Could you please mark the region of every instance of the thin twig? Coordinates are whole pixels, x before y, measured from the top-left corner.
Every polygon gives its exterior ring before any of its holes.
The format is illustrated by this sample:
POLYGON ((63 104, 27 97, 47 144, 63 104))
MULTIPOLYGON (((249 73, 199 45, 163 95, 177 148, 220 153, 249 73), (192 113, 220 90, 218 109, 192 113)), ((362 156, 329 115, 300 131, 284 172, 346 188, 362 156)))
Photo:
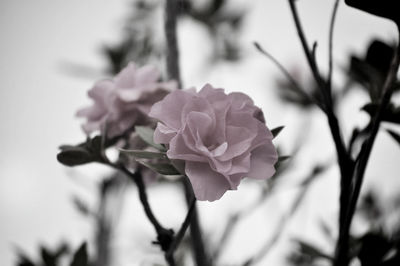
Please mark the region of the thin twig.
POLYGON ((263 54, 273 62, 281 71, 291 83, 298 93, 302 94, 304 96, 308 96, 301 87, 295 79, 285 67, 273 56, 265 50, 263 49, 259 43, 255 42, 253 43, 257 50, 263 54))
POLYGON ((295 24, 303 49, 312 72, 321 92, 324 99, 324 110, 327 116, 332 136, 336 147, 339 164, 340 169, 342 178, 346 177, 348 180, 350 177, 347 178, 352 167, 352 162, 348 154, 346 149, 341 135, 339 126, 337 118, 332 107, 332 100, 331 95, 327 93, 327 85, 326 81, 322 78, 319 72, 315 59, 312 54, 309 48, 298 14, 296 6, 294 2, 296 0, 288 0, 295 24))
POLYGON ((182 240, 186 231, 190 224, 195 208, 196 199, 194 198, 193 198, 191 203, 187 214, 184 221, 181 226, 177 234, 175 235, 174 240, 171 244, 171 245, 167 253, 165 254, 167 261, 171 260, 171 258, 182 240))
POLYGON ((288 0, 289 4, 295 23, 296 29, 305 53, 307 61, 313 74, 314 78, 318 85, 321 89, 322 94, 325 99, 323 106, 322 104, 323 109, 321 110, 326 111, 331 105, 331 100, 325 89, 326 87, 326 83, 321 76, 316 62, 311 52, 302 26, 300 21, 295 3, 294 4, 295 0, 288 0))
POLYGON ((117 170, 121 171, 133 180, 137 186, 139 194, 139 197, 144 209, 145 213, 149 220, 152 224, 154 228, 157 233, 158 234, 164 230, 168 230, 161 226, 161 225, 153 213, 153 212, 148 201, 147 193, 145 187, 143 180, 143 178, 139 170, 134 173, 130 172, 127 168, 122 165, 115 164, 110 162, 107 163, 107 164, 117 170))
POLYGON ((347 151, 341 133, 338 120, 334 112, 332 102, 332 97, 330 92, 329 85, 321 76, 318 70, 315 59, 310 52, 307 41, 302 28, 294 0, 288 0, 296 26, 297 31, 310 67, 316 81, 320 88, 324 101, 325 112, 327 116, 331 134, 335 144, 338 162, 340 170, 341 189, 340 190, 340 204, 339 225, 343 224, 346 216, 350 193, 350 185, 352 176, 354 169, 354 163, 347 151))
POLYGON ((330 23, 329 34, 329 45, 328 53, 329 60, 328 73, 327 82, 328 87, 328 92, 331 96, 332 90, 332 84, 333 64, 333 38, 334 28, 336 17, 337 12, 339 4, 339 0, 336 0, 333 9, 330 23))
POLYGON ((255 256, 245 261, 244 266, 249 266, 254 264, 258 262, 265 257, 275 244, 280 238, 284 230, 290 219, 294 215, 304 199, 311 184, 315 181, 317 177, 321 175, 321 170, 326 170, 330 163, 320 166, 316 166, 312 172, 301 184, 301 188, 291 206, 289 210, 285 215, 281 217, 280 221, 278 223, 278 228, 274 229, 275 234, 261 247, 255 256))
POLYGON ((263 49, 259 43, 255 42, 254 41, 254 45, 259 52, 260 52, 273 62, 289 81, 292 85, 296 92, 307 99, 311 102, 315 103, 317 105, 322 109, 322 106, 319 106, 319 104, 317 100, 313 97, 307 94, 305 91, 290 73, 277 59, 265 50, 263 49))
POLYGON ((240 211, 234 214, 230 218, 227 223, 220 239, 212 255, 213 260, 217 260, 221 254, 227 242, 232 234, 233 231, 241 220, 241 219, 245 217, 250 213, 254 212, 257 208, 261 206, 264 201, 272 195, 273 185, 267 187, 263 192, 251 205, 240 211))

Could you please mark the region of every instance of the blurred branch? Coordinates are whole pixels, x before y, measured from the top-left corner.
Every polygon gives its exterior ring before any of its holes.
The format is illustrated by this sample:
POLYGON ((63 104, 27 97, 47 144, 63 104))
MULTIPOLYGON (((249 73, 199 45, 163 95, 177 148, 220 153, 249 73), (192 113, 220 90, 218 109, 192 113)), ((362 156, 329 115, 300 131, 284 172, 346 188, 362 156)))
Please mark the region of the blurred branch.
POLYGON ((289 72, 278 60, 265 50, 261 47, 261 45, 256 42, 254 42, 256 49, 272 61, 279 69, 285 76, 292 85, 295 91, 302 96, 310 101, 314 103, 322 109, 322 107, 318 101, 313 97, 307 94, 304 90, 289 72))
POLYGON ((178 81, 178 87, 181 87, 181 82, 179 64, 179 53, 177 41, 177 35, 176 30, 178 10, 178 0, 166 0, 165 7, 165 22, 164 27, 166 36, 167 50, 167 70, 169 78, 178 81))
MULTIPOLYGON (((351 200, 352 187, 352 179, 355 165, 346 148, 342 138, 338 121, 333 109, 331 90, 331 84, 324 80, 319 72, 315 59, 311 55, 307 41, 302 28, 295 4, 295 0, 288 0, 295 23, 298 34, 305 53, 306 57, 315 79, 319 86, 323 97, 324 106, 324 110, 327 116, 330 129, 335 145, 341 177, 340 178, 340 200, 339 223, 338 258, 340 258, 336 265, 340 265, 344 266, 348 264, 347 251, 348 253, 348 229, 342 226, 346 224, 350 207, 349 204, 351 200)), ((337 7, 335 3, 331 21, 330 36, 330 41, 329 48, 332 49, 333 26, 337 7)), ((330 66, 329 75, 331 75, 332 67, 330 66)), ((328 77, 329 82, 331 77, 328 77)), ((329 50, 330 55, 332 51, 329 50)), ((330 56, 330 63, 332 64, 330 56)))
POLYGON ((278 224, 278 228, 273 232, 276 232, 259 250, 254 257, 247 260, 242 266, 249 266, 255 264, 261 260, 265 257, 280 238, 286 226, 290 220, 294 215, 303 201, 311 185, 321 173, 328 169, 331 164, 330 162, 321 165, 315 166, 313 170, 310 174, 300 185, 300 190, 297 195, 290 208, 286 215, 282 216, 278 224))
POLYGON ((245 217, 256 210, 262 203, 272 195, 272 191, 274 187, 274 183, 270 183, 272 184, 266 188, 262 193, 257 200, 256 200, 248 207, 232 215, 228 221, 223 233, 212 255, 213 260, 217 260, 222 252, 233 231, 239 222, 245 217))

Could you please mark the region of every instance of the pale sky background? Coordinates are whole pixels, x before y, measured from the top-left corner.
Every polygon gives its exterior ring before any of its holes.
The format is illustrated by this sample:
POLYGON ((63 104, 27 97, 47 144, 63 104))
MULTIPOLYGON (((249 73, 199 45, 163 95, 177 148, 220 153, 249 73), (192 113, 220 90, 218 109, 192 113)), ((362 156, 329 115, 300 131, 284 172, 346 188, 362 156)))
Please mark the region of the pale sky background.
MULTIPOLYGON (((81 142, 84 138, 79 122, 74 116, 77 109, 87 104, 86 91, 97 80, 106 76, 101 72, 106 64, 99 51, 102 44, 115 43, 121 38, 123 19, 128 14, 130 1, 82 0, 0 0, 0 229, 0 265, 13 265, 15 261, 15 246, 21 247, 34 257, 37 253, 37 245, 43 243, 52 246, 64 238, 75 245, 91 237, 90 223, 79 215, 71 205, 71 195, 80 195, 95 205, 95 185, 108 170, 100 166, 85 166, 70 170, 56 162, 57 147, 61 144, 81 142), (72 75, 63 68, 65 61, 91 66, 99 72, 90 77, 72 75)), ((241 42, 247 57, 238 65, 219 64, 212 68, 204 67, 211 50, 204 29, 187 20, 182 21, 179 28, 183 78, 185 86, 201 86, 207 82, 230 91, 243 91, 249 94, 264 111, 269 127, 285 125, 286 129, 276 141, 288 149, 293 147, 296 136, 303 133, 308 134, 306 148, 301 154, 303 162, 290 177, 303 177, 314 162, 323 162, 335 154, 324 116, 317 110, 311 113, 309 118, 313 120, 309 130, 302 128, 304 117, 299 117, 297 109, 283 104, 277 99, 273 80, 280 74, 272 64, 255 51, 251 43, 256 40, 287 66, 306 66, 286 0, 236 0, 232 6, 244 7, 248 10, 241 42)), ((390 22, 354 10, 341 3, 337 19, 335 38, 336 71, 345 64, 345 54, 356 51, 360 55, 364 54, 366 44, 373 36, 393 41, 395 29, 390 22)), ((277 197, 248 222, 254 230, 245 229, 236 235, 240 241, 231 244, 222 260, 230 263, 239 262, 251 255, 264 240, 258 237, 261 233, 268 236, 275 226, 277 209, 285 207, 291 200, 292 187, 277 197)), ((315 223, 308 218, 319 214, 329 220, 334 219, 337 206, 337 171, 334 167, 323 179, 315 183, 297 220, 287 230, 297 235, 309 236, 315 232, 315 223)), ((367 187, 374 184, 387 197, 398 191, 400 185, 393 180, 399 176, 400 148, 383 132, 378 137, 367 173, 367 187)), ((326 65, 327 31, 333 0, 298 0, 300 13, 310 42, 317 39, 320 66, 326 65)), ((218 203, 200 203, 202 221, 210 234, 222 228, 225 214, 251 201, 251 185, 227 194, 218 203)), ((150 196, 157 214, 171 226, 178 226, 183 216, 180 195, 168 196, 165 191, 150 190, 150 196), (172 217, 169 206, 179 206, 172 217)), ((347 135, 353 126, 366 121, 366 115, 359 112, 360 106, 367 101, 366 95, 353 93, 346 101, 340 114, 347 135)), ((118 232, 117 237, 124 236, 134 237, 136 232, 151 238, 153 232, 147 223, 143 230, 129 228, 136 220, 133 210, 141 211, 136 195, 130 195, 127 202, 134 206, 124 211, 121 227, 127 230, 118 232)), ((123 252, 115 265, 145 265, 146 260, 127 249, 127 240, 121 237, 118 244, 123 252), (123 258, 134 259, 127 264, 123 258)), ((275 250, 264 263, 282 263, 282 254, 275 250)))

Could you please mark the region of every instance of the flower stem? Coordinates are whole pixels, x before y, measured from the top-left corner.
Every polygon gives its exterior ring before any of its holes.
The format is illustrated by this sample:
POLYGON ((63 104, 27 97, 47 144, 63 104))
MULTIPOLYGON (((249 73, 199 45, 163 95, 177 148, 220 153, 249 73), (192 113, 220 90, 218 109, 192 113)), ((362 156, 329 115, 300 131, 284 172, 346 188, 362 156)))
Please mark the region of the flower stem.
POLYGON ((329 34, 329 42, 328 55, 329 59, 328 74, 327 82, 329 91, 328 91, 331 95, 332 85, 333 63, 333 38, 334 28, 336 17, 337 12, 339 4, 339 0, 335 0, 335 3, 333 9, 330 23, 329 34))
POLYGON ((174 241, 172 242, 170 247, 168 251, 165 255, 167 261, 173 260, 173 255, 183 238, 186 231, 189 226, 191 220, 195 210, 196 210, 195 206, 196 200, 197 199, 193 198, 191 203, 187 214, 183 223, 182 224, 180 229, 174 238, 174 241))

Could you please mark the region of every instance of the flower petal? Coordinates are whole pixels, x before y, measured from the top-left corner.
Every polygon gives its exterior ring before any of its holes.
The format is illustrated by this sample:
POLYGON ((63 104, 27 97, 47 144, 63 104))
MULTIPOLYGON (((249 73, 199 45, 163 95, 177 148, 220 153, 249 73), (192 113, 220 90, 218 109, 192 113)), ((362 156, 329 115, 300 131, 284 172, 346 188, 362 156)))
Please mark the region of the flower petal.
POLYGON ((155 103, 152 107, 150 111, 149 116, 159 120, 163 122, 166 126, 177 131, 181 128, 181 120, 176 118, 181 116, 182 110, 184 106, 188 101, 194 97, 194 93, 190 91, 177 90, 167 95, 162 101, 155 103))
POLYGON ((224 176, 212 170, 207 163, 191 162, 187 162, 185 166, 185 171, 193 187, 195 195, 198 200, 206 201, 214 201, 220 199, 225 192, 231 187, 224 176))
POLYGON ((171 140, 176 134, 177 133, 175 130, 171 129, 163 124, 159 122, 158 121, 154 134, 154 142, 158 144, 168 144, 171 140))
POLYGON ((275 172, 274 164, 278 161, 278 155, 275 148, 271 142, 264 145, 260 146, 251 152, 251 164, 249 173, 246 175, 250 178, 257 179, 267 179, 273 176, 275 172))
POLYGON ((118 88, 130 88, 134 87, 135 83, 137 67, 136 66, 134 63, 129 63, 122 71, 118 73, 114 79, 115 85, 118 88))
POLYGON ((160 77, 160 74, 158 70, 155 66, 151 65, 148 65, 141 67, 136 70, 136 76, 135 85, 138 86, 142 86, 147 84, 156 83, 160 77))

